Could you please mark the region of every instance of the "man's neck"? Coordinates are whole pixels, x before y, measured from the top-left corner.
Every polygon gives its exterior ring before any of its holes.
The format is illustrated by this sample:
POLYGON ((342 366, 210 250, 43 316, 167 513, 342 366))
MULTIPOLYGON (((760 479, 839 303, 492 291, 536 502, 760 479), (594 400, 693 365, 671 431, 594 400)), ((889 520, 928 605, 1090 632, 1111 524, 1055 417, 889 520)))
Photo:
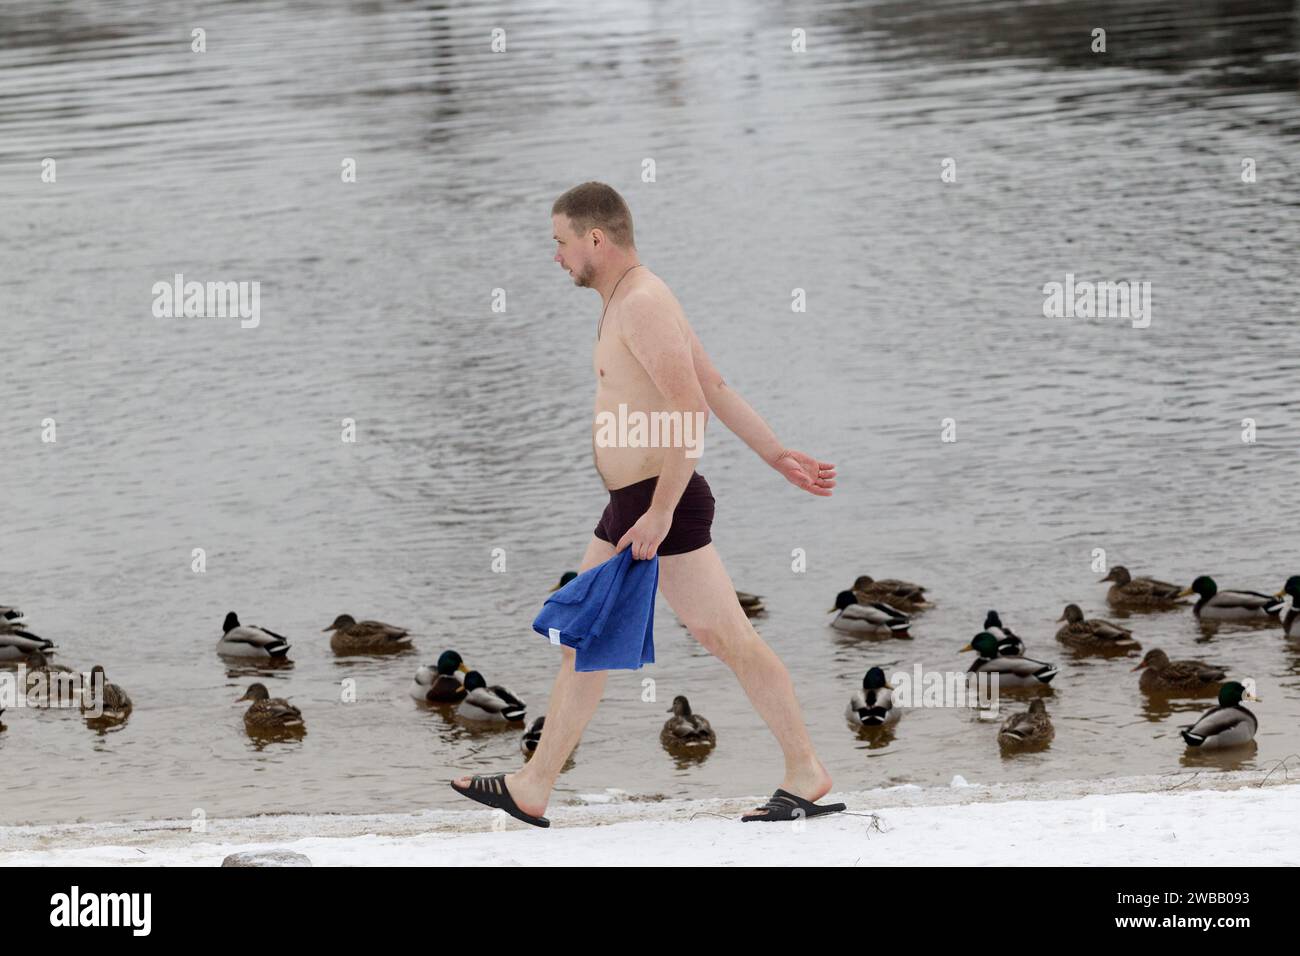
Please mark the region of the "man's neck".
POLYGON ((630 269, 640 264, 636 253, 631 253, 608 265, 604 275, 595 282, 594 286, 602 297, 602 307, 607 306, 610 298, 619 282, 627 273, 630 269))

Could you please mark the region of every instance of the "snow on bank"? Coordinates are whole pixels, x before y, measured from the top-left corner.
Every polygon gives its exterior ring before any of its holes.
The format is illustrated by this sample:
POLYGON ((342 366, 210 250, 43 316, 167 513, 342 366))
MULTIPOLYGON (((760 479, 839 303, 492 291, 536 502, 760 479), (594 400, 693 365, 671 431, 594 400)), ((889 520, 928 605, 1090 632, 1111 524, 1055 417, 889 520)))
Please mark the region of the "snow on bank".
POLYGON ((549 831, 528 827, 486 809, 384 815, 264 817, 209 821, 208 833, 192 834, 186 821, 0 828, 0 865, 218 865, 228 853, 269 849, 303 852, 316 865, 986 865, 1201 865, 1221 857, 1226 848, 1252 865, 1295 865, 1300 859, 1293 823, 1300 808, 1300 785, 1276 776, 1262 787, 1260 774, 1221 774, 1206 778, 1139 778, 1050 784, 983 787, 955 780, 951 788, 904 787, 831 795, 849 806, 847 813, 791 824, 742 824, 736 817, 761 799, 639 802, 620 794, 588 796, 586 806, 554 807, 549 831))

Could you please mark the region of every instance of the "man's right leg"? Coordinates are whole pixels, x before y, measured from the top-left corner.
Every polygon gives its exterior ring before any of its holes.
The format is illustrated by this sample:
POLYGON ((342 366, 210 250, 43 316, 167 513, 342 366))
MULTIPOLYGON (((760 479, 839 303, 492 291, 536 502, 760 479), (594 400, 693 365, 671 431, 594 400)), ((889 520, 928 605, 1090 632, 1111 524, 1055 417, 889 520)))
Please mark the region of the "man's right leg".
MULTIPOLYGON (((574 668, 576 653, 572 648, 561 646, 563 659, 551 692, 541 739, 532 757, 521 770, 506 776, 507 789, 519 808, 530 815, 539 816, 544 813, 552 790, 565 762, 576 746, 587 724, 597 708, 603 694, 607 672, 577 672, 574 668)), ((615 546, 593 535, 579 569, 580 573, 596 566, 614 556, 615 546)), ((454 781, 461 787, 469 786, 469 777, 462 777, 454 781)))

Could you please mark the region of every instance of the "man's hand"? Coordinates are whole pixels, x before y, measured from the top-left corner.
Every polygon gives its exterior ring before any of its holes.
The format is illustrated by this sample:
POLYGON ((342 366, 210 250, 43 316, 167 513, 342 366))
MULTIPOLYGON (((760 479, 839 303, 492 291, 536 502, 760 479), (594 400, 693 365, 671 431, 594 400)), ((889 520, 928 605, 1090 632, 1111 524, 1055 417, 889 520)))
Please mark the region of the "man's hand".
POLYGON ((652 507, 643 514, 638 520, 620 539, 616 547, 616 553, 621 551, 626 545, 631 544, 633 557, 640 560, 646 560, 654 557, 658 548, 669 531, 671 526, 672 515, 658 510, 652 507))
POLYGON ((772 466, 794 485, 817 496, 831 496, 835 481, 836 472, 833 464, 819 461, 802 452, 786 449, 772 462, 772 466))

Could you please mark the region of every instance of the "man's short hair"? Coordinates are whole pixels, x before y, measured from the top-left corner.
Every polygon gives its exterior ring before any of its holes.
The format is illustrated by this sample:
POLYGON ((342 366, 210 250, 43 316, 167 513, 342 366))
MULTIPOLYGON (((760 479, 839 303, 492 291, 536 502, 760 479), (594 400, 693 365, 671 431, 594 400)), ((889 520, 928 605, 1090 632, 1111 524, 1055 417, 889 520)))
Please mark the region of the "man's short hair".
POLYGON ((556 200, 552 208, 552 215, 563 214, 569 218, 575 231, 580 235, 586 235, 592 228, 599 228, 619 247, 635 248, 632 220, 630 209, 619 193, 611 187, 603 183, 592 181, 571 188, 556 200))

